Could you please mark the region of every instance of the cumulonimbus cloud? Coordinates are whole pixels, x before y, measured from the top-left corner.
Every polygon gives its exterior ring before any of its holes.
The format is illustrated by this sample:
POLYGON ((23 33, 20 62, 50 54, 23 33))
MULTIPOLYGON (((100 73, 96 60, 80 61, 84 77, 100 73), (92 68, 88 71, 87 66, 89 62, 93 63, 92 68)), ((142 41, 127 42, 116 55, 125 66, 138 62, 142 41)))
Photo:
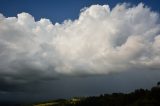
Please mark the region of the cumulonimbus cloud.
POLYGON ((154 12, 150 10, 150 8, 146 7, 141 3, 136 6, 130 6, 125 3, 123 4, 118 4, 112 9, 107 5, 93 5, 87 8, 81 10, 79 18, 75 20, 66 20, 61 24, 57 23, 53 24, 50 20, 44 18, 37 21, 34 20, 34 17, 27 13, 21 13, 16 16, 18 17, 4 17, 1 13, 0 18, 0 70, 1 80, 2 80, 8 83, 24 83, 43 78, 54 78, 58 76, 73 75, 85 75, 106 74, 110 73, 130 70, 134 68, 139 69, 160 69, 160 22, 159 13, 154 12))

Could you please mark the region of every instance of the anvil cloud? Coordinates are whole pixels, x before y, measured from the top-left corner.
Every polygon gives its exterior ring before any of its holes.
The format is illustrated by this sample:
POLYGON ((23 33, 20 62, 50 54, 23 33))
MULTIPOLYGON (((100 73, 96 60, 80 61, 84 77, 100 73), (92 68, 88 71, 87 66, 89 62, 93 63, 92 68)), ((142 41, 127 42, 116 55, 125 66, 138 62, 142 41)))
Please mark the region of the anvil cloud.
POLYGON ((67 76, 95 75, 100 74, 105 74, 133 70, 131 69, 143 70, 147 69, 151 70, 160 70, 160 22, 159 13, 154 12, 152 11, 141 3, 136 6, 129 6, 129 4, 124 3, 116 5, 112 10, 108 5, 93 5, 89 7, 83 8, 80 13, 79 18, 75 20, 65 20, 62 24, 56 23, 54 24, 48 19, 43 18, 38 21, 35 21, 33 16, 27 13, 21 13, 16 16, 18 17, 6 17, 0 14, 0 80, 4 85, 11 84, 25 84, 30 82, 51 79, 67 76))

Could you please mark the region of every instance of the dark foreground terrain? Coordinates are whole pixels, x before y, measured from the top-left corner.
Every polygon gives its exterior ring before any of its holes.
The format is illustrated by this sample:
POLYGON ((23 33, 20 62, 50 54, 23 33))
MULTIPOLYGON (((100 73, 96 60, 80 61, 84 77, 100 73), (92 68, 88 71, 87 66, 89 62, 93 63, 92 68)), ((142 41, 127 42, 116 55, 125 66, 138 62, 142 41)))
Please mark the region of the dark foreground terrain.
POLYGON ((79 97, 68 99, 61 99, 50 101, 43 102, 31 104, 8 104, 0 104, 0 106, 34 106, 160 106, 160 87, 158 84, 157 86, 152 88, 151 90, 143 89, 138 89, 133 92, 127 94, 121 93, 104 94, 99 96, 85 97, 79 97))

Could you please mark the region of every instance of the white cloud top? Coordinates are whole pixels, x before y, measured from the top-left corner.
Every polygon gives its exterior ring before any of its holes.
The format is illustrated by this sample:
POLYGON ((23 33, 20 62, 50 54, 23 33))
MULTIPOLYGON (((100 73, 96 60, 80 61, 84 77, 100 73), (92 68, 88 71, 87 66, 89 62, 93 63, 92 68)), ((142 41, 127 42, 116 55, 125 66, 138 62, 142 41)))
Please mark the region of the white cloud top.
POLYGON ((114 72, 126 71, 134 69, 138 70, 145 69, 160 69, 160 22, 159 13, 153 12, 147 7, 145 7, 141 2, 138 6, 130 7, 126 3, 115 6, 113 9, 110 9, 108 5, 93 5, 88 8, 83 8, 78 19, 73 21, 71 20, 66 20, 61 24, 57 23, 53 24, 50 20, 46 19, 42 19, 39 21, 35 21, 33 16, 27 13, 21 13, 16 16, 18 17, 10 17, 6 18, 1 13, 0 18, 0 72, 1 78, 5 81, 19 82, 22 83, 43 78, 52 78, 63 75, 83 75, 106 74, 114 72))

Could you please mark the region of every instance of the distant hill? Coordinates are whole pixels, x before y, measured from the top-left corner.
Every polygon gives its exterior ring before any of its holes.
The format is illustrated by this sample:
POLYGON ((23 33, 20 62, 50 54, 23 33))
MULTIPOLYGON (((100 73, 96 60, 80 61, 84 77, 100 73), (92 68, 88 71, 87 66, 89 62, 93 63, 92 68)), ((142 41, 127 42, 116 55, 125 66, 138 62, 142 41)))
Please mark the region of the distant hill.
POLYGON ((69 100, 63 99, 56 100, 45 102, 33 104, 32 106, 160 106, 160 85, 157 85, 150 90, 144 89, 138 89, 133 92, 127 94, 121 93, 104 94, 99 96, 84 97, 78 98, 79 97, 70 99, 69 100))

